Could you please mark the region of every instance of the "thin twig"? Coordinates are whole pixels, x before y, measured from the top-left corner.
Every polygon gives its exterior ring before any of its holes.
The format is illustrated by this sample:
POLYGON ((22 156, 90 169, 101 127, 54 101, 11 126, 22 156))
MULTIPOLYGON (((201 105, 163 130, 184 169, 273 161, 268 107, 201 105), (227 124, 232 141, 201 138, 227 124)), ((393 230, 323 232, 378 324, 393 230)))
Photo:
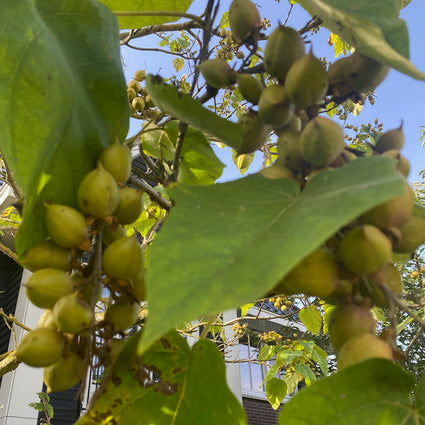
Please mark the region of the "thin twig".
POLYGON ((23 329, 29 332, 30 331, 32 329, 26 326, 17 319, 11 314, 7 315, 4 311, 3 308, 0 308, 0 316, 4 318, 6 320, 13 323, 23 329))
POLYGON ((9 352, 7 356, 3 359, 0 362, 0 377, 13 370, 17 368, 21 362, 18 360, 15 354, 15 350, 9 352))
POLYGON ((179 122, 179 130, 176 142, 176 146, 174 158, 173 162, 172 171, 170 175, 167 179, 167 183, 174 182, 178 179, 179 168, 181 160, 181 154, 185 136, 188 129, 188 125, 183 122, 179 122))
POLYGON ((157 203, 162 207, 168 211, 171 210, 172 206, 171 202, 170 202, 166 199, 158 192, 143 180, 133 176, 130 179, 130 183, 139 188, 145 191, 153 201, 157 203))

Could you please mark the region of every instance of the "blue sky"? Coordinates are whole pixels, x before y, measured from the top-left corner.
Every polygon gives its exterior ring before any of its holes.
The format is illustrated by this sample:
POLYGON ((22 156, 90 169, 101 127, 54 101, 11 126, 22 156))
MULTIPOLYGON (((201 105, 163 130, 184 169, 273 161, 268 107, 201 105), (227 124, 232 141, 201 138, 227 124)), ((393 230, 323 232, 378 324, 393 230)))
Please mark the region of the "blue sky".
MULTIPOLYGON (((385 81, 377 88, 375 106, 370 106, 367 102, 359 117, 350 121, 354 124, 373 122, 375 117, 384 124, 384 130, 388 130, 399 126, 402 121, 406 142, 402 152, 409 160, 411 164, 411 173, 408 180, 412 182, 419 180, 419 172, 425 168, 425 149, 421 147, 420 136, 421 126, 425 126, 425 82, 415 80, 392 69, 385 81)), ((409 33, 410 45, 410 59, 421 71, 425 72, 425 2, 421 0, 412 0, 409 6, 401 11, 401 18, 406 21, 409 33)), ((145 69, 149 73, 159 73, 165 76, 175 72, 171 64, 173 57, 159 53, 141 53, 123 47, 122 52, 125 68, 126 79, 130 80, 137 69, 145 69)), ((290 8, 287 0, 281 0, 279 4, 274 0, 256 1, 261 15, 270 19, 272 25, 269 32, 280 22, 284 21, 290 8)), ((328 31, 324 30, 312 38, 313 46, 313 51, 316 56, 326 56, 330 61, 333 57, 333 48, 327 45, 328 31)), ((238 178, 240 174, 232 162, 229 150, 218 150, 219 156, 227 166, 220 181, 238 178)), ((293 9, 287 24, 297 29, 302 27, 311 17, 297 4, 293 9)), ((200 13, 205 5, 205 1, 195 0, 189 11, 193 13, 200 13)), ((257 154, 255 163, 249 171, 256 172, 261 165, 261 155, 257 154)), ((229 6, 231 0, 221 1, 220 16, 229 6)), ((133 122, 131 128, 132 133, 138 130, 138 123, 133 122)), ((149 41, 145 38, 136 44, 146 43, 149 41)), ((157 40, 152 40, 152 46, 156 46, 157 40)))

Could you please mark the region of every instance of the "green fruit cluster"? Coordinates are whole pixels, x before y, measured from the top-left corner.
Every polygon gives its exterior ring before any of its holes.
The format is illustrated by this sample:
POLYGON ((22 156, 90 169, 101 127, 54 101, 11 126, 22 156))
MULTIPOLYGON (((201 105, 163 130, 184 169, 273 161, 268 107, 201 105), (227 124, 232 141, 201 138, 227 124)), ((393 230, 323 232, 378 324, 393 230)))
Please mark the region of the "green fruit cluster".
POLYGON ((141 308, 140 303, 145 299, 144 262, 143 252, 135 237, 127 237, 124 226, 137 220, 143 210, 142 195, 140 191, 124 185, 130 176, 132 156, 127 147, 115 142, 100 153, 96 168, 83 177, 77 191, 78 210, 67 205, 45 204, 45 221, 49 239, 39 242, 29 249, 22 260, 22 264, 34 272, 25 283, 26 294, 32 303, 45 310, 39 320, 37 328, 27 333, 17 346, 16 355, 19 360, 33 367, 44 367, 44 379, 49 391, 61 391, 73 386, 82 379, 90 359, 85 356, 88 347, 93 345, 92 339, 98 335, 108 342, 116 333, 124 332, 137 322, 141 308), (97 314, 104 290, 109 291, 111 303, 101 317, 97 314), (82 260, 88 253, 91 258, 88 263, 82 260))

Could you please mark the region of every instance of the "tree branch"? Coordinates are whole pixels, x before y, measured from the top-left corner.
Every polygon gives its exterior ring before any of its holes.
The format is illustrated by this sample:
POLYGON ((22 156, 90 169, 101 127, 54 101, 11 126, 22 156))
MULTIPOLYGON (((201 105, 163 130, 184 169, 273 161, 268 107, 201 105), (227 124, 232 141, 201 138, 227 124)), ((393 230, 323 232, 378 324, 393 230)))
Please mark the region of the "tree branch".
POLYGON ((130 183, 146 192, 152 200, 168 211, 172 209, 172 204, 159 193, 143 180, 133 176, 130 179, 130 183))
POLYGON ((15 354, 15 350, 14 350, 10 352, 9 352, 7 356, 3 359, 0 362, 0 377, 11 371, 16 369, 19 366, 20 362, 17 358, 15 354))

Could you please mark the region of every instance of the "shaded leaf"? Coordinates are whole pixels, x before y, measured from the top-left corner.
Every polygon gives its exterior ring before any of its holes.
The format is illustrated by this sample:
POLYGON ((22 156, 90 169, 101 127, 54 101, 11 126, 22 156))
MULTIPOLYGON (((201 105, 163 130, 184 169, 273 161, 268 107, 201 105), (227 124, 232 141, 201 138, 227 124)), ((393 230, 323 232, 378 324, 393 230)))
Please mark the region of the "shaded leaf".
POLYGON ((181 58, 177 58, 173 59, 173 66, 178 73, 182 68, 183 70, 184 64, 184 60, 181 58))
POLYGON ((282 365, 287 365, 295 359, 303 356, 305 354, 301 351, 295 350, 286 350, 279 352, 277 355, 276 363, 281 366, 282 365))
POLYGON ((298 364, 294 366, 294 368, 299 374, 303 376, 307 385, 310 385, 317 380, 317 379, 314 373, 308 365, 304 364, 298 364))
MULTIPOLYGON (((128 13, 140 11, 153 12, 157 11, 186 12, 193 0, 99 0, 115 12, 119 12, 117 11, 128 13)), ((161 16, 153 14, 152 16, 121 16, 122 14, 117 18, 119 19, 120 27, 126 29, 134 29, 178 20, 179 16, 161 16)))
POLYGON ((313 305, 306 308, 302 308, 299 312, 299 317, 302 323, 304 324, 308 331, 316 335, 320 332, 321 327, 322 323, 322 317, 320 311, 313 305))
POLYGON ((53 0, 22 0, 18 2, 2 2, 2 23, 0 27, 0 93, 0 120, 2 153, 25 197, 24 219, 16 238, 16 249, 21 256, 29 247, 47 236, 44 221, 44 210, 42 200, 76 206, 76 191, 83 176, 95 167, 96 159, 102 149, 112 143, 117 136, 121 140, 127 135, 129 108, 119 49, 118 21, 105 6, 94 0, 82 0, 69 2, 53 0))
POLYGON ((292 368, 288 368, 285 372, 283 379, 287 385, 287 394, 291 394, 297 389, 299 381, 298 375, 296 371, 292 368))
POLYGON ((156 105, 164 112, 183 121, 191 126, 219 139, 222 142, 238 150, 242 142, 242 128, 240 125, 218 116, 213 112, 205 108, 197 101, 188 95, 178 92, 174 87, 164 84, 161 78, 152 75, 148 75, 146 79, 146 84, 147 90, 156 105))
POLYGON ((270 404, 275 411, 280 407, 280 405, 286 395, 287 391, 287 386, 284 380, 276 378, 272 378, 267 382, 266 387, 266 392, 267 398, 270 404))
POLYGON ((139 334, 129 340, 113 368, 106 374, 103 389, 95 396, 95 403, 85 416, 81 417, 76 425, 105 425, 113 423, 124 425, 154 425, 152 424, 169 425, 215 425, 219 423, 246 425, 246 418, 242 407, 228 388, 226 382, 224 362, 221 353, 213 342, 208 340, 200 340, 190 349, 185 339, 175 332, 170 332, 139 359, 135 354, 139 334))
POLYGON ((276 351, 276 347, 273 345, 266 345, 261 348, 259 353, 257 357, 257 360, 262 361, 270 360, 274 355, 276 351))
POLYGON ((312 179, 300 195, 297 182, 287 179, 270 180, 258 174, 231 182, 202 187, 180 185, 171 189, 170 194, 176 205, 158 235, 151 249, 150 266, 147 275, 147 289, 150 312, 143 339, 148 346, 170 328, 205 314, 213 314, 260 298, 272 288, 303 258, 319 246, 341 227, 372 207, 402 193, 404 189, 404 178, 394 170, 394 161, 388 158, 369 157, 357 159, 338 169, 321 173, 312 179), (163 297, 167 293, 173 293, 172 297, 163 297))
POLYGON ((410 394, 414 385, 414 378, 402 370, 400 366, 393 364, 387 360, 379 359, 374 359, 350 367, 329 377, 324 378, 299 392, 286 406, 279 416, 279 424, 284 425, 326 425, 330 424, 343 425, 374 424, 397 425, 410 425, 423 423, 422 419, 418 422, 413 421, 414 410, 410 406, 410 394))
POLYGON ((241 311, 241 318, 245 317, 248 312, 248 310, 254 306, 256 304, 254 303, 248 303, 246 304, 245 304, 240 307, 241 311))
POLYGON ((312 16, 316 15, 323 20, 323 25, 361 52, 391 67, 416 79, 425 80, 425 74, 417 69, 409 60, 407 27, 404 21, 398 18, 399 6, 396 0, 358 0, 354 2, 350 0, 298 0, 299 4, 307 10, 312 16))

